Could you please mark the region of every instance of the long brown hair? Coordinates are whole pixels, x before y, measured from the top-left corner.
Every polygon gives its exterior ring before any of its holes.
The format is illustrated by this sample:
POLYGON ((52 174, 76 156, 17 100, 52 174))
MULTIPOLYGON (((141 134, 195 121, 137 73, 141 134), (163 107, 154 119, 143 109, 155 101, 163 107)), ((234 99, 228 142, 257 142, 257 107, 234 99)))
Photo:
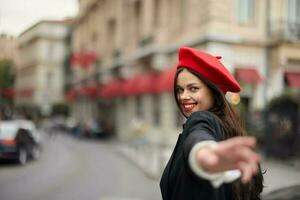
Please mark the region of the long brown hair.
MULTIPOLYGON (((177 78, 180 72, 181 72, 185 69, 197 77, 207 85, 212 92, 214 99, 214 105, 209 111, 215 115, 221 124, 223 128, 224 134, 224 140, 232 137, 241 136, 246 136, 247 134, 246 130, 243 127, 239 116, 235 110, 231 105, 226 99, 224 95, 218 87, 214 84, 200 75, 196 72, 190 69, 186 68, 181 68, 177 70, 174 80, 174 95, 176 103, 182 114, 184 114, 180 106, 176 89, 177 85, 177 78)), ((260 200, 260 194, 263 189, 263 177, 260 169, 259 172, 247 185, 244 185, 239 182, 234 182, 232 185, 232 195, 234 200, 260 200)))

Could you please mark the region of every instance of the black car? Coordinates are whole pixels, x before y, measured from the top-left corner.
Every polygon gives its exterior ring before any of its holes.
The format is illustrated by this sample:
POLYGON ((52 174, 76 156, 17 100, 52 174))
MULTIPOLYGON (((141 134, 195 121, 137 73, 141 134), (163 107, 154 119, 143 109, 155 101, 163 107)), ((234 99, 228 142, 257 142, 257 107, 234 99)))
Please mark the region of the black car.
POLYGON ((15 120, 10 121, 0 121, 0 160, 16 160, 19 164, 24 165, 30 159, 36 160, 40 157, 41 149, 40 143, 39 141, 39 137, 36 132, 35 126, 31 121, 23 120, 15 120))

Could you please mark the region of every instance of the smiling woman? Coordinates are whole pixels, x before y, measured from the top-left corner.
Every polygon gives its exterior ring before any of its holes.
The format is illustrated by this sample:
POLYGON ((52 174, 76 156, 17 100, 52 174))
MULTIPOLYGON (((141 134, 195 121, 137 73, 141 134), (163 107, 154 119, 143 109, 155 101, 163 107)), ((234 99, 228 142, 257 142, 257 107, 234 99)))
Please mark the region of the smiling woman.
POLYGON ((205 83, 187 70, 188 69, 182 68, 178 76, 177 88, 176 91, 178 100, 183 111, 185 116, 188 117, 194 112, 197 111, 202 111, 210 109, 213 105, 214 103, 214 99, 212 95, 211 91, 205 83))
POLYGON ((1 0, 0 5, 0 33, 4 33, 10 35, 17 36, 26 29, 39 21, 44 20, 61 20, 67 17, 73 17, 77 15, 78 11, 78 5, 77 0, 67 0, 63 1, 57 0, 42 0, 44 1, 36 0, 25 1, 13 0, 1 0))
POLYGON ((178 107, 181 112, 187 119, 183 127, 183 131, 179 136, 172 155, 165 169, 160 183, 163 200, 194 200, 198 199, 215 200, 259 200, 263 187, 262 183, 263 179, 259 164, 260 156, 253 150, 256 146, 256 142, 254 138, 247 136, 246 132, 242 127, 238 117, 233 108, 227 101, 225 97, 226 91, 235 92, 240 92, 240 87, 235 79, 220 61, 221 57, 216 57, 196 49, 184 47, 179 49, 179 61, 174 81, 174 96, 178 107))

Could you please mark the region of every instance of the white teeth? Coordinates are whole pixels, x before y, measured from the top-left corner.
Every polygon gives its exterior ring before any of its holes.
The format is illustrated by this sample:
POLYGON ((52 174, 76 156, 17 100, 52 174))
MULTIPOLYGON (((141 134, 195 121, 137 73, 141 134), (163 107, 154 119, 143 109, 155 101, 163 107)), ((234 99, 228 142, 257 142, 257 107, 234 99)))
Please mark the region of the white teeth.
POLYGON ((189 109, 194 107, 194 105, 192 104, 188 105, 184 105, 185 108, 189 109))

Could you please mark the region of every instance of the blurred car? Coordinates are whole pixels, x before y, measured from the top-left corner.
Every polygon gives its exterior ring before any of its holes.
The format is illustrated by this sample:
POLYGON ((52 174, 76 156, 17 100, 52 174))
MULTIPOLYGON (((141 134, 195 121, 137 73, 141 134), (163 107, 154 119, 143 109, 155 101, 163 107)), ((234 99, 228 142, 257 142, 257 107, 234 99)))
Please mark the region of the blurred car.
POLYGON ((300 185, 294 185, 296 186, 292 186, 279 189, 264 195, 262 199, 265 200, 300 200, 300 185))
POLYGON ((10 121, 0 121, 0 160, 14 160, 18 162, 18 163, 22 165, 26 164, 29 159, 37 160, 40 156, 41 151, 40 138, 36 131, 34 123, 30 121, 26 120, 12 120, 10 121))

